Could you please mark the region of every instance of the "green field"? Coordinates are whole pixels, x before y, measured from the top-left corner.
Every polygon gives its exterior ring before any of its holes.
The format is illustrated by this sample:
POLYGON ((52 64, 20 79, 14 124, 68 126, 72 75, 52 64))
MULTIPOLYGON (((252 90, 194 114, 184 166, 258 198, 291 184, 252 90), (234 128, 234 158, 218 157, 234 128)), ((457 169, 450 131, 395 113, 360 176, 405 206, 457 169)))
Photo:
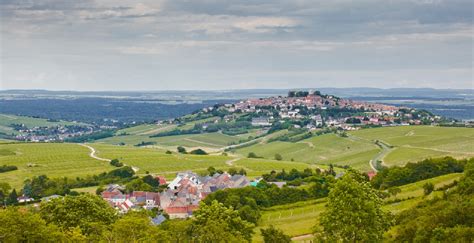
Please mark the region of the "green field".
POLYGON ((138 135, 116 136, 96 141, 98 143, 113 144, 117 144, 124 143, 127 145, 134 145, 138 144, 142 142, 155 142, 157 146, 163 147, 171 150, 175 150, 177 146, 183 146, 189 148, 194 148, 198 147, 210 150, 215 150, 227 146, 232 143, 238 143, 242 138, 235 136, 231 136, 219 133, 206 133, 204 134, 197 134, 181 135, 161 137, 156 137, 150 138, 149 135, 138 135))
POLYGON ((273 159, 276 153, 281 154, 285 160, 293 160, 301 162, 327 164, 348 165, 363 171, 372 170, 368 162, 373 159, 382 159, 386 165, 402 165, 408 162, 415 162, 430 157, 452 156, 458 158, 474 156, 474 129, 468 128, 435 127, 425 126, 401 126, 367 129, 350 132, 348 137, 343 137, 333 134, 327 134, 306 139, 296 143, 278 141, 269 143, 262 143, 239 149, 235 152, 244 156, 251 152, 268 159, 273 159), (384 151, 374 143, 377 139, 393 147, 388 151, 384 151))
POLYGON ((258 144, 237 150, 240 155, 246 155, 250 152, 254 152, 259 156, 270 159, 274 158, 275 154, 281 154, 284 160, 293 160, 301 162, 310 163, 327 164, 350 165, 355 168, 362 170, 369 170, 370 168, 368 161, 376 155, 381 150, 376 145, 370 142, 351 139, 338 136, 334 134, 324 134, 326 135, 317 136, 295 143, 278 141, 269 143, 258 144))
POLYGON ((43 126, 47 127, 61 125, 86 125, 82 123, 68 122, 64 121, 54 122, 50 122, 46 119, 37 118, 22 116, 9 115, 5 114, 0 114, 0 133, 12 134, 17 134, 18 132, 14 130, 14 129, 9 126, 12 124, 23 124, 27 126, 29 128, 43 126))
POLYGON ((18 167, 18 170, 2 173, 0 173, 0 181, 5 181, 17 188, 21 186, 26 178, 30 178, 34 176, 45 174, 52 177, 60 177, 64 176, 73 177, 97 174, 114 168, 106 162, 93 159, 89 157, 89 150, 77 144, 41 143, 17 143, 15 144, 0 144, 0 165, 14 165, 18 167))
MULTIPOLYGON (((259 228, 264 228, 273 225, 282 230, 287 234, 293 237, 302 235, 311 234, 312 228, 318 221, 319 214, 325 210, 325 199, 321 199, 304 202, 300 202, 279 206, 269 208, 263 211, 261 219, 259 223, 259 228)), ((429 181, 435 185, 435 189, 452 182, 461 178, 462 173, 454 173, 433 178, 402 186, 399 188, 403 191, 397 195, 396 198, 402 198, 415 197, 412 199, 385 205, 383 209, 396 213, 414 206, 419 202, 437 196, 441 196, 442 192, 436 191, 424 198, 422 186, 429 181)), ((261 243, 262 241, 258 228, 254 240, 261 243)), ((391 197, 385 200, 391 200, 395 198, 391 197)))
POLYGON ((470 128, 440 127, 424 126, 402 126, 398 127, 376 128, 356 131, 349 133, 353 136, 370 141, 379 140, 395 147, 384 159, 385 164, 390 165, 402 165, 408 162, 415 162, 428 157, 454 156, 458 158, 474 156, 474 129, 470 128))
MULTIPOLYGON (((165 150, 154 148, 144 148, 129 146, 119 146, 104 144, 88 144, 96 150, 96 155, 101 158, 110 159, 116 158, 128 165, 139 169, 137 173, 142 175, 147 172, 164 175, 169 179, 174 177, 177 172, 189 170, 196 172, 205 172, 209 166, 225 170, 231 167, 244 168, 248 171, 249 177, 256 177, 274 170, 288 170, 295 168, 300 170, 320 167, 325 170, 326 166, 317 166, 299 162, 265 160, 240 158, 218 155, 209 155, 205 156, 174 153, 170 155, 165 150)), ((58 143, 22 143, 0 144, 0 165, 16 165, 19 169, 15 171, 0 173, 0 180, 7 181, 16 188, 20 187, 25 179, 44 174, 50 177, 73 177, 97 174, 114 169, 108 162, 91 158, 89 149, 78 144, 58 143)))

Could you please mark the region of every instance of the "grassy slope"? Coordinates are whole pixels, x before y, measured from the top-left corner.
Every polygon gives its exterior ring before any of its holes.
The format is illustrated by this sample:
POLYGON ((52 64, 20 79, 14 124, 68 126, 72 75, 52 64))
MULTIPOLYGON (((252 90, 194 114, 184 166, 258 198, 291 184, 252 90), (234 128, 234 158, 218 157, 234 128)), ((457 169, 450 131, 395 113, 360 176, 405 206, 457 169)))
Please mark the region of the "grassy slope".
POLYGON ((342 165, 350 165, 357 169, 366 170, 370 169, 368 161, 378 153, 380 149, 372 143, 368 141, 358 140, 338 136, 334 134, 324 134, 326 135, 316 136, 296 143, 284 142, 274 142, 266 144, 258 144, 238 150, 237 153, 245 155, 250 152, 254 152, 258 155, 267 158, 273 158, 278 153, 282 155, 285 160, 293 160, 309 163, 316 163, 327 164, 332 163, 342 165))
POLYGON ((345 138, 332 134, 317 136, 296 143, 284 142, 277 142, 258 144, 237 150, 239 154, 246 155, 250 152, 254 152, 258 155, 271 160, 278 153, 282 155, 285 160, 291 160, 292 158, 296 161, 311 163, 322 163, 327 164, 332 163, 340 165, 350 165, 354 168, 365 171, 370 170, 369 161, 377 156, 382 150, 374 144, 376 140, 381 140, 390 145, 395 146, 383 159, 386 165, 402 165, 408 162, 415 162, 427 157, 438 157, 450 155, 458 158, 463 157, 470 157, 474 156, 474 129, 465 128, 432 127, 428 126, 402 126, 398 127, 390 127, 367 129, 351 132, 349 137, 345 138))
MULTIPOLYGON (((312 228, 318 221, 319 214, 325 210, 325 199, 321 199, 311 201, 272 207, 263 212, 261 221, 259 224, 260 229, 272 225, 283 230, 287 235, 294 236, 309 234, 312 232, 312 228)), ((423 189, 422 187, 425 183, 430 182, 434 184, 436 189, 445 185, 451 183, 455 180, 459 180, 463 173, 453 173, 402 186, 399 188, 403 191, 397 195, 396 198, 404 198, 413 197, 415 198, 395 203, 389 204, 384 206, 385 209, 390 211, 396 213, 414 206, 419 202, 427 198, 431 198, 436 195, 438 196, 442 193, 436 191, 427 197, 423 197, 423 189)), ((258 232, 254 237, 255 241, 262 241, 258 232)), ((395 197, 390 197, 385 200, 391 200, 395 197)))
POLYGON ((150 138, 149 135, 138 135, 117 136, 96 141, 97 143, 118 144, 122 142, 128 145, 135 145, 142 142, 155 142, 159 146, 168 147, 172 147, 183 146, 187 147, 220 148, 226 146, 232 142, 238 142, 241 138, 234 136, 229 136, 224 134, 218 133, 209 133, 205 134, 200 134, 178 135, 174 136, 158 137, 150 138))
POLYGON ((18 170, 4 173, 0 173, 0 181, 5 181, 16 187, 20 187, 25 179, 34 176, 45 174, 52 177, 57 177, 64 176, 73 177, 94 174, 109 170, 113 168, 108 163, 90 158, 88 149, 76 144, 70 144, 38 143, 34 144, 28 143, 19 143, 15 144, 0 144, 0 151, 9 151, 8 155, 0 156, 0 165, 14 165, 18 167, 18 170), (36 164, 36 167, 28 167, 27 164, 36 164))
POLYGON ((468 128, 436 127, 426 126, 403 126, 399 127, 378 128, 355 131, 349 134, 363 139, 372 140, 381 140, 395 147, 394 150, 385 157, 384 162, 389 165, 402 165, 408 162, 415 162, 428 157, 450 156, 459 157, 470 157, 474 156, 474 129, 468 128))

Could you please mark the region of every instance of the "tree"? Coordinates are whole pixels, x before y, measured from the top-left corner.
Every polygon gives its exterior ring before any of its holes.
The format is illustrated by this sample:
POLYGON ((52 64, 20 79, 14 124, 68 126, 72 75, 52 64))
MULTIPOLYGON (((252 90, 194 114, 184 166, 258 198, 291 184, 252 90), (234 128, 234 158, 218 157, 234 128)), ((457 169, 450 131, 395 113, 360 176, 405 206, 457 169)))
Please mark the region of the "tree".
POLYGON ((178 146, 177 149, 178 152, 184 154, 188 153, 187 152, 185 148, 181 146, 178 146))
POLYGON ((395 197, 396 197, 397 194, 401 192, 401 189, 398 187, 390 187, 392 188, 388 188, 388 193, 389 193, 395 197))
POLYGON ((228 173, 229 174, 232 176, 238 173, 236 168, 229 168, 228 173))
POLYGON ((260 229, 262 237, 263 237, 265 243, 287 243, 291 242, 291 237, 285 234, 284 233, 282 230, 276 228, 272 225, 269 226, 271 227, 264 229, 260 229))
POLYGON ((144 182, 142 179, 138 178, 129 182, 125 185, 126 189, 126 191, 130 193, 134 191, 153 191, 153 187, 150 185, 144 182))
POLYGON ((212 176, 215 174, 216 174, 216 170, 213 166, 209 166, 211 167, 208 167, 207 172, 208 170, 209 175, 212 176))
POLYGON ((434 185, 432 183, 428 182, 429 183, 425 183, 423 186, 424 191, 424 195, 429 195, 434 189, 434 185))
POLYGON ((49 202, 41 204, 40 213, 43 219, 48 223, 53 223, 65 230, 76 227, 80 228, 85 235, 101 235, 105 228, 115 222, 116 218, 116 211, 104 200, 97 195, 83 194, 78 196, 66 196, 62 198, 54 199, 49 202))
POLYGON ((110 161, 110 165, 117 167, 121 167, 123 166, 123 162, 122 164, 118 159, 113 159, 110 161))
POLYGON ((17 189, 13 189, 11 193, 9 195, 7 202, 7 204, 12 205, 14 205, 18 203, 18 199, 17 201, 18 196, 16 190, 17 189))
POLYGON ((15 207, 10 207, 4 210, 0 210, 0 242, 59 242, 66 241, 63 234, 60 232, 58 227, 53 225, 48 225, 38 214, 32 213, 26 210, 15 207))
POLYGON ((323 229, 316 228, 317 237, 318 236, 329 241, 360 242, 366 242, 381 241, 383 236, 384 231, 388 230, 392 222, 391 215, 381 210, 382 201, 378 196, 376 191, 372 189, 362 176, 353 172, 349 172, 337 181, 329 193, 327 207, 326 211, 321 214, 320 223, 323 229))
POLYGON ((280 154, 277 153, 277 155, 276 153, 274 157, 276 161, 277 160, 279 161, 283 160, 283 158, 280 154))
POLYGON ((170 240, 166 232, 152 225, 149 216, 144 212, 132 212, 134 211, 128 213, 119 219, 112 225, 112 229, 111 234, 106 236, 110 240, 117 242, 153 242, 159 239, 164 242, 170 240))
POLYGON ((255 154, 257 153, 252 152, 248 153, 248 156, 246 157, 251 158, 258 158, 260 157, 255 154))
POLYGON ((201 149, 195 149, 197 150, 193 150, 189 153, 191 154, 198 155, 205 155, 209 154, 205 151, 201 149))
POLYGON ((4 182, 0 182, 0 205, 2 205, 6 202, 7 196, 10 193, 11 187, 8 183, 4 182))
POLYGON ((193 238, 198 242, 232 242, 245 241, 250 242, 252 237, 254 224, 253 224, 241 219, 238 212, 231 207, 229 208, 215 200, 209 205, 201 203, 200 208, 194 213, 192 221, 192 230, 191 230, 193 238))

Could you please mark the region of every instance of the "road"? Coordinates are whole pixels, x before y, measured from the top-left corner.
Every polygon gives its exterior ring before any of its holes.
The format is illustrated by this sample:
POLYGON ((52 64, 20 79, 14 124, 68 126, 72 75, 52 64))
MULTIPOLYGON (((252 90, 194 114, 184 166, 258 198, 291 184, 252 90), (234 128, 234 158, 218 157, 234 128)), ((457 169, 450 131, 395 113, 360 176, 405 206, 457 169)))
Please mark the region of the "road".
POLYGON ((371 167, 373 171, 378 172, 375 165, 374 164, 378 162, 376 161, 381 161, 382 163, 382 165, 384 165, 383 158, 394 149, 389 146, 389 145, 381 141, 377 141, 379 142, 374 143, 382 149, 373 159, 369 161, 370 167, 371 167))
POLYGON ((92 147, 86 144, 78 144, 89 149, 90 151, 89 157, 90 156, 92 158, 102 161, 110 162, 112 160, 108 159, 99 157, 96 155, 96 151, 95 148, 92 147))

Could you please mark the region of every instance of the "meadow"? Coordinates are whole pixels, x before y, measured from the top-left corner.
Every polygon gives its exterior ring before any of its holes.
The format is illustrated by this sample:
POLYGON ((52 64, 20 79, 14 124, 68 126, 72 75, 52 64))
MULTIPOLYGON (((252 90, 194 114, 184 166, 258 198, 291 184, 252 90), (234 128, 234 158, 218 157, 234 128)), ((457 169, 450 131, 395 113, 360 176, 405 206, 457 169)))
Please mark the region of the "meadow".
POLYGON ((295 143, 278 141, 274 142, 257 144, 237 150, 236 153, 245 156, 251 152, 268 159, 273 159, 276 153, 282 155, 283 159, 309 163, 347 165, 362 171, 372 170, 368 162, 373 159, 381 159, 386 166, 403 165, 409 162, 416 162, 425 158, 433 157, 452 156, 458 158, 470 157, 474 156, 474 129, 468 128, 435 127, 427 126, 400 126, 396 127, 372 128, 349 132, 347 138, 333 134, 328 134, 312 137, 295 143), (391 147, 389 151, 382 151, 382 148, 376 145, 377 140, 382 141, 391 147))
POLYGON ((18 167, 18 170, 2 173, 0 173, 0 181, 7 182, 16 188, 21 187, 25 179, 44 174, 53 177, 61 177, 65 176, 72 177, 97 174, 114 168, 106 162, 90 158, 88 149, 77 144, 57 143, 13 143, 11 144, 0 144, 0 165, 14 165, 18 167))

